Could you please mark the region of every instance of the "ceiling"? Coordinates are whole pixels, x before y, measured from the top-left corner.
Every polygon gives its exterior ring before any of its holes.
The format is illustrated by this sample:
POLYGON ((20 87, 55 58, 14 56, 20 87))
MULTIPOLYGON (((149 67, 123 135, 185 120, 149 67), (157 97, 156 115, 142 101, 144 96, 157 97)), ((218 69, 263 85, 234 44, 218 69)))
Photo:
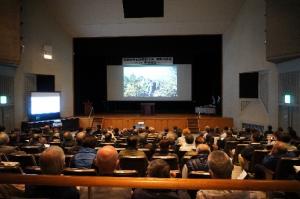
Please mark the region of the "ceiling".
POLYGON ((164 0, 164 17, 158 18, 124 18, 122 0, 45 0, 46 6, 49 9, 50 13, 61 26, 73 37, 91 37, 114 36, 158 35, 180 35, 203 34, 221 34, 226 31, 238 13, 245 0, 164 0))

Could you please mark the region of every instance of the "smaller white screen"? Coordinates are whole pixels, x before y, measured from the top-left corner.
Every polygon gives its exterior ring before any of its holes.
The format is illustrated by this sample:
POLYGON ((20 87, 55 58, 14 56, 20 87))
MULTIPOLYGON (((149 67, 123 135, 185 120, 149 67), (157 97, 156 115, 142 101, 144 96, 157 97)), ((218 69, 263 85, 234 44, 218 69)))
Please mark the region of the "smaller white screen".
POLYGON ((37 114, 57 113, 61 112, 60 111, 60 93, 41 93, 35 92, 31 94, 31 113, 32 115, 37 114))

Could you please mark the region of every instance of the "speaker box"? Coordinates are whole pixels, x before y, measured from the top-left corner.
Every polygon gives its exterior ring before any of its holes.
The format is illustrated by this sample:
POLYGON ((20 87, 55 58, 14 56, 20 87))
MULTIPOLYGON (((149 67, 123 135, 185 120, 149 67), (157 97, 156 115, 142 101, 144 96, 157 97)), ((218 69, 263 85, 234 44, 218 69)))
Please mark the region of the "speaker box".
POLYGON ((164 15, 164 0, 123 0, 123 4, 124 18, 135 18, 154 17, 163 17, 164 15))
POLYGON ((54 92, 55 90, 55 76, 53 75, 36 75, 36 81, 37 91, 40 92, 54 92))

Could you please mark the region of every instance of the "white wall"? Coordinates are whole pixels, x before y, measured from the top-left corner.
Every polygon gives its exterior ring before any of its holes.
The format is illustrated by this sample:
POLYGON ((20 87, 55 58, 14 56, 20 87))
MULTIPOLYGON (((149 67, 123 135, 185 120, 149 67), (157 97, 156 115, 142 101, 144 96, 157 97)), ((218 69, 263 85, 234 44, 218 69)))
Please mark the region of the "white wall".
POLYGON ((223 36, 223 115, 227 117, 234 117, 234 126, 240 128, 242 122, 245 122, 262 125, 266 126, 270 124, 276 128, 278 121, 278 106, 277 97, 278 89, 277 85, 278 73, 275 65, 266 61, 265 48, 265 20, 264 16, 265 12, 265 2, 261 0, 246 0, 241 9, 239 14, 236 18, 231 27, 227 30, 223 36), (241 101, 239 98, 239 73, 252 71, 262 71, 268 74, 268 100, 266 109, 260 100, 256 100, 252 102, 241 112, 241 101), (251 111, 246 109, 251 107, 251 111))
MULTIPOLYGON (((283 82, 279 81, 279 86, 282 86, 283 90, 287 91, 291 91, 289 87, 295 88, 297 89, 292 89, 293 95, 296 99, 295 100, 296 106, 292 105, 290 109, 291 114, 289 117, 288 113, 288 107, 283 105, 280 106, 278 115, 279 121, 278 120, 279 125, 285 129, 290 125, 295 129, 298 134, 299 137, 300 135, 300 109, 299 105, 300 99, 300 89, 299 91, 300 85, 300 58, 278 64, 277 65, 279 73, 279 75, 290 76, 290 75, 295 76, 293 79, 288 79, 291 81, 287 82, 283 82), (288 120, 290 116, 291 124, 288 123, 288 120), (293 84, 297 84, 298 82, 298 86, 296 85, 291 85, 293 84)), ((278 98, 282 97, 283 96, 279 96, 278 98)))
POLYGON ((21 121, 26 120, 26 111, 24 105, 24 77, 26 73, 41 74, 48 74, 55 75, 55 91, 61 91, 62 101, 62 116, 73 116, 73 77, 72 54, 72 38, 64 32, 62 28, 56 23, 53 17, 49 15, 47 9, 42 1, 36 0, 31 0, 29 1, 23 1, 23 6, 22 19, 23 23, 22 28, 22 32, 24 48, 21 58, 21 64, 17 68, 15 79, 15 125, 19 126, 21 121), (44 44, 48 44, 52 46, 54 59, 50 61, 47 61, 42 58, 42 49, 44 44))

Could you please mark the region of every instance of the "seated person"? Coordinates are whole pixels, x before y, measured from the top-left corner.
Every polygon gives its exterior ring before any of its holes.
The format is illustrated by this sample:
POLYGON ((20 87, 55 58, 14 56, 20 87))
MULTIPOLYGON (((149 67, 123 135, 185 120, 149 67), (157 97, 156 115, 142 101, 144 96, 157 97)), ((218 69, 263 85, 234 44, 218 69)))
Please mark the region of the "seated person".
MULTIPOLYGON (((105 146, 101 148, 100 148, 97 153, 95 162, 95 166, 97 167, 99 176, 113 176, 113 174, 114 170, 118 168, 119 164, 118 153, 114 147, 112 146, 105 146)), ((131 189, 129 188, 115 187, 91 187, 91 192, 94 198, 123 199, 130 199, 131 197, 131 189)), ((80 187, 80 198, 83 199, 88 198, 88 194, 87 187, 80 187)))
POLYGON ((8 146, 9 140, 10 142, 8 135, 4 132, 0 132, 0 153, 2 153, 6 155, 7 154, 9 154, 14 153, 18 151, 16 147, 12 146, 8 146))
POLYGON ((153 148, 153 147, 152 143, 148 143, 147 140, 148 134, 145 132, 141 132, 143 133, 139 133, 138 138, 139 136, 139 148, 146 148, 152 150, 153 148))
POLYGON ((74 140, 72 135, 70 131, 66 131, 65 133, 64 131, 63 137, 63 141, 62 146, 65 147, 72 147, 76 145, 76 144, 75 140, 74 140))
POLYGON ((82 145, 79 150, 78 153, 75 154, 71 161, 71 167, 80 168, 91 168, 93 164, 94 160, 96 156, 96 152, 95 148, 97 144, 97 139, 93 136, 85 136, 83 140, 82 145))
POLYGON ((133 135, 127 138, 127 145, 126 149, 119 152, 119 157, 121 158, 123 156, 143 156, 147 158, 146 154, 142 151, 140 151, 137 149, 138 141, 138 137, 133 135))
POLYGON ((114 144, 114 140, 112 138, 112 134, 107 132, 104 136, 104 143, 111 143, 113 145, 114 144))
POLYGON ((265 156, 262 162, 262 165, 271 170, 274 171, 276 170, 277 163, 280 159, 282 157, 295 157, 295 154, 292 152, 288 152, 288 147, 286 143, 279 141, 277 141, 273 146, 273 147, 269 155, 265 156))
MULTIPOLYGON (((208 157, 208 165, 210 174, 213 179, 231 179, 232 171, 234 167, 230 158, 225 152, 218 150, 211 152, 209 156, 208 157)), ((204 199, 211 198, 218 199, 231 198, 242 199, 257 198, 257 197, 259 193, 265 196, 260 198, 266 198, 265 193, 247 191, 227 190, 201 190, 197 192, 197 196, 196 199, 204 199)))
POLYGON ((199 144, 197 147, 196 152, 197 150, 197 155, 192 157, 191 159, 187 161, 182 170, 182 178, 188 178, 188 173, 191 171, 208 171, 208 168, 207 159, 210 152, 210 149, 208 145, 206 144, 199 144))
POLYGON ((196 137, 195 141, 195 145, 196 149, 190 150, 192 151, 188 151, 183 155, 186 156, 191 156, 198 155, 197 151, 196 150, 198 146, 200 144, 204 144, 205 142, 205 140, 202 133, 200 135, 196 137))
POLYGON ((84 138, 88 135, 83 131, 81 131, 77 133, 75 137, 76 142, 75 146, 72 147, 71 152, 73 154, 79 153, 78 152, 79 150, 82 146, 84 138))
MULTIPOLYGON (((132 197, 132 199, 153 199, 157 198, 170 199, 190 199, 189 195, 185 191, 181 190, 173 190, 153 189, 141 189, 139 188, 134 190, 132 197)), ((163 178, 170 178, 170 168, 168 164, 163 160, 159 159, 157 159, 150 162, 147 173, 148 173, 148 177, 163 178)))
POLYGON ((169 140, 165 139, 164 139, 160 141, 159 143, 160 149, 161 150, 153 154, 153 156, 173 156, 177 158, 178 161, 178 157, 177 154, 173 153, 171 153, 169 152, 170 144, 169 140))
MULTIPOLYGON (((37 185, 26 185, 25 188, 25 196, 31 198, 31 197, 38 198, 67 198, 74 199, 78 198, 79 199, 79 193, 76 187, 67 187, 65 186, 61 187, 57 186, 37 185)), ((47 175, 59 175, 62 173, 64 166, 65 160, 65 156, 63 151, 60 147, 56 146, 52 146, 48 148, 43 152, 42 153, 40 157, 40 165, 42 174, 47 175)))
POLYGON ((262 137, 259 131, 255 130, 252 130, 251 141, 252 144, 250 144, 245 148, 243 149, 239 155, 239 162, 243 170, 248 170, 248 166, 250 161, 251 161, 254 150, 259 150, 264 149, 264 146, 260 144, 261 139, 262 137))
POLYGON ((185 144, 186 140, 185 138, 187 134, 188 135, 192 133, 191 132, 188 128, 186 128, 182 130, 182 134, 179 138, 178 136, 177 143, 177 145, 182 146, 185 144))
POLYGON ((194 144, 194 136, 191 134, 187 134, 185 137, 185 143, 183 143, 179 149, 181 151, 191 151, 196 148, 194 144))

